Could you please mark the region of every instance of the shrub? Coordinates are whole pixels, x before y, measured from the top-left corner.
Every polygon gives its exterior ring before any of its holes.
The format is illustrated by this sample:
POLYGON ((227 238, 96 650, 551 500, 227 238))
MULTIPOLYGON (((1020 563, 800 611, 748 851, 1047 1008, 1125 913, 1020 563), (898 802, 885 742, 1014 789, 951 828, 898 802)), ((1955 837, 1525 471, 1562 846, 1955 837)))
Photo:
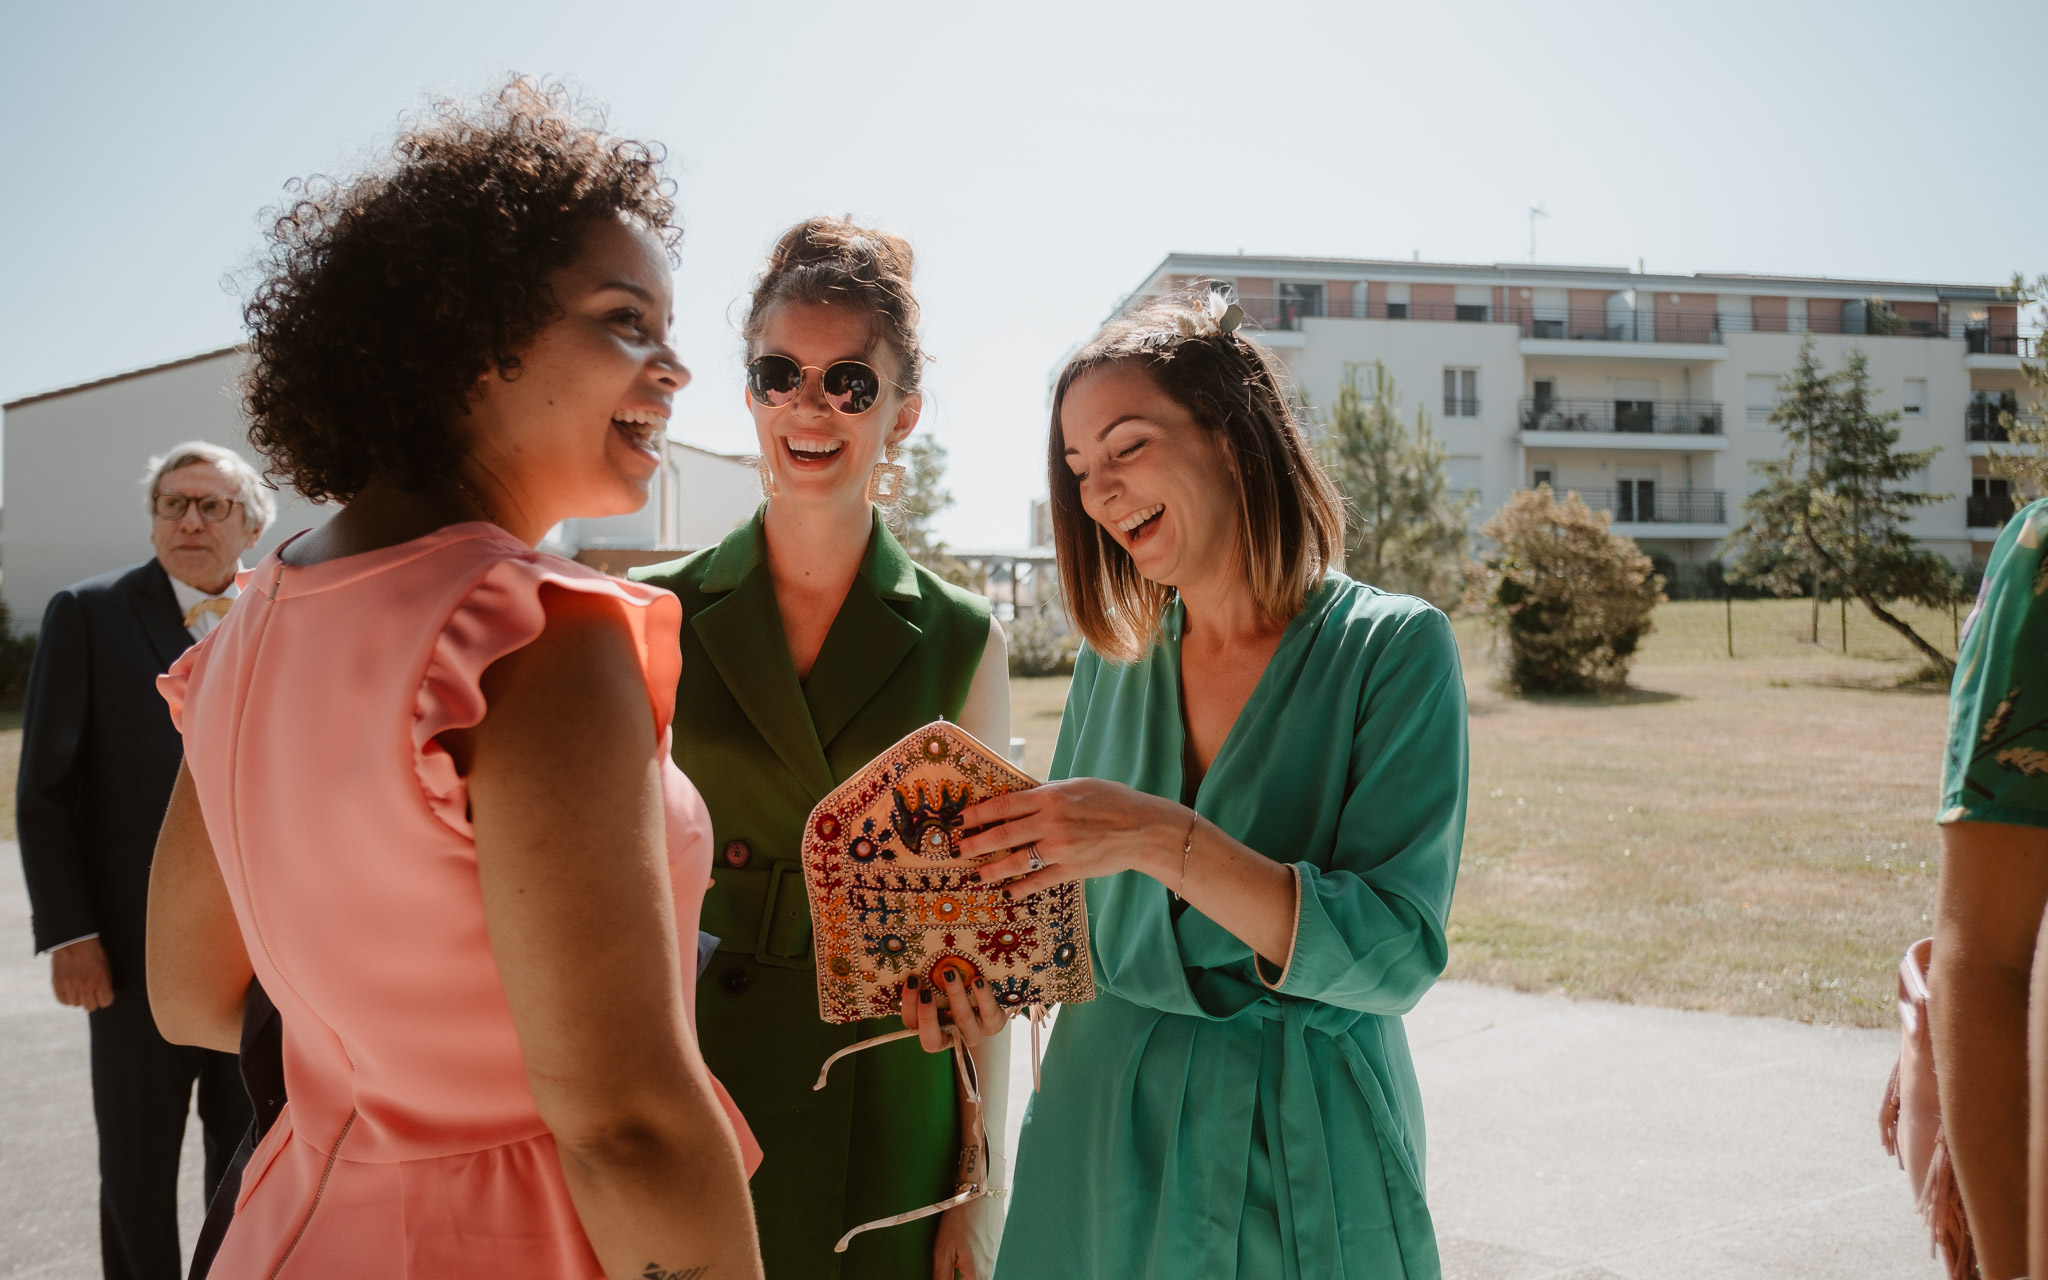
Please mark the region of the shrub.
POLYGON ((14 634, 10 612, 4 601, 0 601, 0 707, 17 708, 22 705, 36 644, 34 633, 18 636, 14 634))
POLYGON ((1051 676, 1072 674, 1078 648, 1078 637, 1063 627, 1061 618, 1048 603, 1022 610, 1005 628, 1010 671, 1013 676, 1051 676))
POLYGON ((1517 492, 1481 530, 1496 548, 1488 561, 1488 614, 1504 634, 1502 678, 1516 692, 1590 692, 1625 685, 1630 660, 1652 627, 1651 611, 1663 600, 1663 579, 1633 541, 1610 533, 1610 514, 1590 511, 1574 492, 1559 503, 1548 486, 1517 492))

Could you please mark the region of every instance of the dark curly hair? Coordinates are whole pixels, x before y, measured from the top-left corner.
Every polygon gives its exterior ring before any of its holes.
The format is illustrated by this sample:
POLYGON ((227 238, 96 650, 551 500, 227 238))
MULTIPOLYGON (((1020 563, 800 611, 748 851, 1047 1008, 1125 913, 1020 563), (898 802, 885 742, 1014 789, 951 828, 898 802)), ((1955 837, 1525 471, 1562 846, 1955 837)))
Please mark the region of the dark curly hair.
POLYGON ((293 183, 296 200, 273 213, 258 284, 244 309, 253 359, 243 387, 252 443, 269 460, 268 474, 312 500, 349 501, 377 477, 411 486, 452 473, 468 448, 461 427, 476 380, 490 371, 516 377, 521 349, 562 312, 545 281, 574 258, 588 224, 620 216, 659 236, 673 260, 680 236, 660 146, 609 135, 600 112, 580 105, 563 86, 519 76, 474 107, 442 100, 408 123, 394 144, 391 164, 343 182, 317 177, 293 183))

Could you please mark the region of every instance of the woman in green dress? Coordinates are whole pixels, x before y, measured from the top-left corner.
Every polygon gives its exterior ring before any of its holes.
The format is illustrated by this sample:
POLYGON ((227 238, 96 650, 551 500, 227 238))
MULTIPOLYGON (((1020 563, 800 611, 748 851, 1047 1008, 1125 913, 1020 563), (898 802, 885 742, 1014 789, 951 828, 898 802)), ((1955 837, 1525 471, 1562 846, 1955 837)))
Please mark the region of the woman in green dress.
MULTIPOLYGON (((1001 1206, 986 1197, 919 1221, 862 1233, 842 1255, 833 1246, 847 1229, 952 1197, 961 1165, 961 1107, 952 1060, 906 1040, 856 1054, 820 1093, 812 1085, 829 1054, 902 1024, 827 1025, 820 1018, 800 848, 803 825, 816 802, 900 738, 943 715, 999 749, 1008 744, 1008 657, 988 603, 915 565, 886 527, 877 505, 893 500, 904 472, 890 460, 919 420, 921 361, 909 246, 894 236, 821 217, 787 231, 755 287, 744 331, 749 353, 747 402, 756 422, 766 500, 755 517, 714 548, 633 575, 676 592, 686 613, 673 757, 702 792, 714 823, 714 884, 704 900, 702 928, 720 939, 699 986, 698 1033, 706 1060, 727 1086, 765 1152, 752 1186, 769 1280, 990 1276, 1001 1206)), ((945 995, 978 1062, 989 1133, 1002 1134, 1006 1039, 992 993, 961 991, 955 978, 945 995)))
POLYGON ((2048 500, 2038 500, 2011 516, 1990 553, 1976 605, 1964 624, 1950 699, 1950 724, 1940 799, 1941 852, 1928 1002, 1942 1129, 1982 1276, 2048 1275, 2048 1125, 2048 1060, 2038 1050, 2048 1035, 2048 821, 2048 582, 2048 500))
POLYGON ((1214 295, 1180 299, 1115 319, 1068 363, 1054 391, 1050 457, 1054 527, 1065 602, 1084 639, 1048 785, 971 807, 965 824, 999 823, 962 843, 965 856, 1011 852, 982 871, 1018 894, 1085 877, 1099 997, 1061 1011, 1019 1149, 997 1280, 1437 1277, 1441 1271, 1424 1194, 1422 1106, 1400 1019, 1440 974, 1466 801, 1465 701, 1458 656, 1446 617, 1420 600, 1381 592, 1341 575, 1341 502, 1301 432, 1278 360, 1234 330, 1241 312, 1214 295))

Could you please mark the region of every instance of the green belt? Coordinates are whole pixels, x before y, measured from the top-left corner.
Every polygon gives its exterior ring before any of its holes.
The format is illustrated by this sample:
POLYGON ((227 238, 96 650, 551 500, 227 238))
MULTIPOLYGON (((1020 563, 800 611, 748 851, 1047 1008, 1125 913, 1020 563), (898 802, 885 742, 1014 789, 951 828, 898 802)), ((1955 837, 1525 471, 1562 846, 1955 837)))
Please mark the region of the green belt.
POLYGON ((811 966, 812 926, 801 865, 794 859, 775 859, 762 868, 715 868, 714 884, 705 896, 699 927, 719 938, 717 951, 751 954, 759 964, 802 970, 811 966))

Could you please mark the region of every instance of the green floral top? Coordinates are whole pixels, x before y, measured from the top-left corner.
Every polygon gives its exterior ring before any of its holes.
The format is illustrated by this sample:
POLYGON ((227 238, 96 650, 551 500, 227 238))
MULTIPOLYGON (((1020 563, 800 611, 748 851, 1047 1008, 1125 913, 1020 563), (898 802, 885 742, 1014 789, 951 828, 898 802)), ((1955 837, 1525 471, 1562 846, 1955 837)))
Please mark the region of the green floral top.
POLYGON ((1974 821, 2048 827, 2048 498, 2023 508, 2009 521, 1990 555, 1979 597, 1964 630, 1950 702, 1951 718, 1939 822, 1974 821))

